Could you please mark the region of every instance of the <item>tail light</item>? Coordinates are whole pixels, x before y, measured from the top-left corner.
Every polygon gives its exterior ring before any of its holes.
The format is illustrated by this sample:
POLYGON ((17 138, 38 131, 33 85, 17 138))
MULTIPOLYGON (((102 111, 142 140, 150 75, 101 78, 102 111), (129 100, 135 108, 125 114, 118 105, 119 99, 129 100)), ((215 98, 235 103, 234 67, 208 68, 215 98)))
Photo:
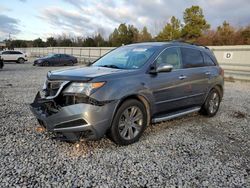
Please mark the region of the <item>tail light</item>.
POLYGON ((219 72, 221 76, 225 77, 224 76, 224 71, 220 66, 219 70, 220 68, 220 72, 219 72))

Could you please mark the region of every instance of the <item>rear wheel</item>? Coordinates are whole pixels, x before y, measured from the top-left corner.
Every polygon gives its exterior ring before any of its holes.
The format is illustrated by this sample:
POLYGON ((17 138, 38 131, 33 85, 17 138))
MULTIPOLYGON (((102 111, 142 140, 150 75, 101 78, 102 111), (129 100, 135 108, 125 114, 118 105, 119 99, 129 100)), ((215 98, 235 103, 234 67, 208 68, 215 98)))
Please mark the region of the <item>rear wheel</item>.
POLYGON ((23 58, 19 58, 17 61, 17 63, 19 63, 23 64, 25 61, 23 58))
POLYGON ((44 61, 42 65, 45 66, 49 66, 49 64, 46 60, 45 63, 44 61))
POLYGON ((140 102, 137 100, 132 99, 127 101, 126 101, 119 107, 113 120, 109 135, 114 142, 119 145, 126 145, 131 144, 138 141, 146 127, 147 123, 147 114, 145 106, 140 102))
POLYGON ((220 102, 221 100, 219 91, 216 89, 212 89, 208 95, 206 100, 200 111, 202 114, 207 116, 210 117, 215 116, 218 111, 220 104, 220 102))

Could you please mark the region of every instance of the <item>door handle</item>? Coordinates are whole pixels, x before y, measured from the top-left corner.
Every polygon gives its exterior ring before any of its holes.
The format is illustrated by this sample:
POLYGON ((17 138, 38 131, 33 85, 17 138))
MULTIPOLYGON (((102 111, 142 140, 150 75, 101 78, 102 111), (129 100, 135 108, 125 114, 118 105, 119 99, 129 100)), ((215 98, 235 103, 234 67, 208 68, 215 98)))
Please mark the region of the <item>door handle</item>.
POLYGON ((212 72, 208 71, 204 73, 207 75, 211 75, 211 73, 212 72))
POLYGON ((182 80, 187 78, 187 76, 183 75, 182 75, 178 77, 180 78, 178 79, 182 80))

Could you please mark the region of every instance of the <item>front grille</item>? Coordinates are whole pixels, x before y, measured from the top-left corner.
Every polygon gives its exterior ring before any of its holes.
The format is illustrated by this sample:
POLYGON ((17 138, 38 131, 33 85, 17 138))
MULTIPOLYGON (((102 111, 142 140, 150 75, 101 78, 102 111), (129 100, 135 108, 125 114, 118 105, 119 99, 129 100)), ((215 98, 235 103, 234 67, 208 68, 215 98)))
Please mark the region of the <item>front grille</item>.
POLYGON ((46 96, 52 96, 56 95, 57 92, 61 86, 63 82, 64 81, 47 81, 46 96))

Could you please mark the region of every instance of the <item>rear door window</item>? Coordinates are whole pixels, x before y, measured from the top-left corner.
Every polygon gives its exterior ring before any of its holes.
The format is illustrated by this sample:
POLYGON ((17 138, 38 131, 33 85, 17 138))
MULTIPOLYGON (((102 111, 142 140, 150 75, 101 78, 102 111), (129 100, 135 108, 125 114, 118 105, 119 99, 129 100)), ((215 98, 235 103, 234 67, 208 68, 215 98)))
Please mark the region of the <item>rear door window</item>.
POLYGON ((204 62, 203 57, 200 51, 198 50, 193 49, 189 48, 183 48, 182 46, 181 50, 182 58, 183 67, 186 68, 190 68, 201 67, 205 66, 204 62))

